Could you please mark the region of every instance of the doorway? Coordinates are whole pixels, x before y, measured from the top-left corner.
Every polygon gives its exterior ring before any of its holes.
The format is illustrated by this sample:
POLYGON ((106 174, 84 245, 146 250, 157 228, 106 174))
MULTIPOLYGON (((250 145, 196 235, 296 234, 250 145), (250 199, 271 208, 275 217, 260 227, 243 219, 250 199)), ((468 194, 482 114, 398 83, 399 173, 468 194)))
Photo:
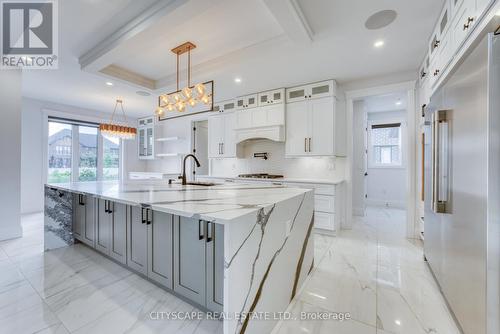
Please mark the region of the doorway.
MULTIPOLYGON (((348 92, 347 96, 348 122, 352 126, 348 126, 348 156, 349 164, 347 180, 347 209, 351 211, 352 215, 348 215, 348 220, 355 216, 364 216, 368 207, 379 207, 405 211, 406 223, 403 227, 408 238, 416 238, 415 207, 416 202, 415 191, 415 107, 414 103, 415 99, 414 82, 399 84, 348 92)), ((350 228, 349 221, 346 227, 350 228)))
POLYGON ((201 120, 192 122, 192 153, 196 156, 200 163, 200 167, 197 167, 193 160, 192 167, 193 175, 196 179, 196 176, 209 175, 208 143, 208 120, 201 120))

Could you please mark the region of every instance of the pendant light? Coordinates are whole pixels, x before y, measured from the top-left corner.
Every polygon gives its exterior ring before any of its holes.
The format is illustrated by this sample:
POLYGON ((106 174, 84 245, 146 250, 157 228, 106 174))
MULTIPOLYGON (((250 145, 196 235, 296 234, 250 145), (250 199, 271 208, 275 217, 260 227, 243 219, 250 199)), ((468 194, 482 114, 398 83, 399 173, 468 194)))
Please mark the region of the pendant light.
POLYGON ((99 126, 100 131, 104 136, 109 137, 121 139, 134 139, 137 133, 137 129, 133 127, 121 125, 114 122, 114 118, 118 105, 121 108, 125 123, 128 124, 128 122, 124 110, 123 106, 123 102, 121 99, 117 99, 114 108, 111 118, 110 123, 104 123, 99 126))
POLYGON ((204 83, 199 83, 193 86, 191 84, 191 51, 197 46, 189 41, 178 46, 171 50, 177 56, 177 68, 176 75, 177 89, 174 93, 162 94, 159 98, 159 106, 156 111, 157 115, 161 116, 165 110, 170 111, 184 112, 189 107, 193 107, 201 103, 209 106, 212 102, 212 94, 209 93, 204 83), (179 57, 184 54, 187 53, 188 58, 187 75, 187 86, 181 89, 179 83, 179 57))

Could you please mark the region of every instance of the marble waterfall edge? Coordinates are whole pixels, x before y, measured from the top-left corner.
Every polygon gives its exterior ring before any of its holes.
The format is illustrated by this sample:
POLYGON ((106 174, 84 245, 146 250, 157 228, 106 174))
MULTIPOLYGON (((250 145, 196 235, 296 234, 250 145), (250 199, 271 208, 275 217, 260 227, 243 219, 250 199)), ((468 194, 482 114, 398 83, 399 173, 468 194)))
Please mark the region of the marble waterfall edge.
POLYGON ((269 333, 278 321, 280 313, 284 312, 295 295, 299 290, 313 266, 313 233, 314 215, 313 192, 309 191, 292 198, 261 209, 256 213, 249 214, 238 219, 238 224, 225 224, 225 238, 224 242, 225 252, 224 307, 225 315, 229 317, 224 323, 224 333, 269 333), (260 315, 258 319, 251 315, 260 315))
POLYGON ((72 200, 72 193, 47 187, 45 187, 44 196, 44 250, 49 250, 69 246, 74 244, 74 240, 72 232, 72 221, 73 217, 72 200))

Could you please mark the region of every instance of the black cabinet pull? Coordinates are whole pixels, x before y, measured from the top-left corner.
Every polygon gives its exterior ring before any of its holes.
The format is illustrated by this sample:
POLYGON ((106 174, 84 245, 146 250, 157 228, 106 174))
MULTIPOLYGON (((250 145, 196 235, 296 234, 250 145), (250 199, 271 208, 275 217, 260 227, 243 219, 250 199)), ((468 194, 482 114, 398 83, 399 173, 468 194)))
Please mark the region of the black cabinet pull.
POLYGON ((144 216, 144 209, 145 208, 141 207, 141 216, 142 224, 145 224, 146 222, 144 216))
POLYGON ((199 220, 198 225, 199 240, 203 240, 204 238, 204 233, 203 228, 204 224, 202 223, 205 223, 201 220, 199 220))
POLYGON ((114 206, 112 202, 110 201, 108 201, 108 213, 110 214, 114 213, 113 212, 112 208, 114 208, 114 206))
POLYGON ((104 200, 104 212, 107 213, 108 213, 107 200, 104 200))
POLYGON ((206 242, 208 243, 212 241, 214 237, 214 233, 213 228, 214 230, 213 223, 211 222, 207 222, 207 235, 206 242))

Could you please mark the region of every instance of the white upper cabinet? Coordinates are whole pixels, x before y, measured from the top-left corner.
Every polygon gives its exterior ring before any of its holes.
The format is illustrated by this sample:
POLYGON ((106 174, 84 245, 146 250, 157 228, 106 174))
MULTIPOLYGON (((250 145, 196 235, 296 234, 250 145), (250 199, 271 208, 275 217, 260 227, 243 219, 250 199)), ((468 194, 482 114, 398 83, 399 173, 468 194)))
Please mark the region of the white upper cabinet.
POLYGON ((285 89, 279 89, 275 90, 264 92, 258 94, 258 105, 261 106, 266 106, 270 104, 277 104, 284 103, 285 93, 285 89))
POLYGON ((297 102, 310 99, 326 97, 335 95, 335 82, 332 80, 328 80, 330 81, 319 82, 287 89, 286 90, 286 102, 288 103, 297 102))
POLYGON ((261 107, 253 108, 249 110, 240 110, 236 111, 235 115, 236 119, 235 129, 245 129, 266 127, 275 126, 285 126, 285 104, 271 104, 266 106, 261 107))
POLYGON ((147 160, 154 159, 154 125, 155 127, 154 117, 146 117, 138 120, 137 138, 138 150, 138 158, 142 160, 147 160))
POLYGON ((230 112, 236 110, 236 100, 225 100, 227 101, 223 101, 214 103, 214 106, 213 111, 218 112, 230 112))
POLYGON ((231 113, 222 113, 215 115, 209 116, 208 121, 208 129, 209 151, 208 153, 210 158, 225 158, 236 157, 236 147, 234 130, 235 126, 235 112, 231 113))
POLYGON ((333 95, 328 97, 306 99, 287 104, 286 117, 287 128, 286 129, 286 156, 290 157, 295 156, 335 156, 335 123, 336 101, 333 95))
POLYGON ((246 109, 253 108, 258 106, 258 96, 257 94, 253 94, 251 95, 243 96, 236 99, 236 108, 239 109, 246 109))

